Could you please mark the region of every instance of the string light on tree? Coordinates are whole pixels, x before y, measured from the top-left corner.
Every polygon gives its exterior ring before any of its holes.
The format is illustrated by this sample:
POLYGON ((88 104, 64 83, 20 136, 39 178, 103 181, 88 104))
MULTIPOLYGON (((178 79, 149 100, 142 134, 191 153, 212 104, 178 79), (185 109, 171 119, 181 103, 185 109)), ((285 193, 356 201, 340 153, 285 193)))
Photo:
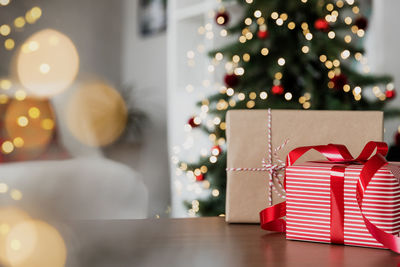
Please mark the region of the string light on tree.
POLYGON ((279 66, 284 66, 286 62, 284 58, 279 58, 278 61, 277 60, 279 66))
POLYGON ((218 25, 226 25, 229 21, 229 14, 223 9, 219 11, 216 15, 215 20, 218 25))
POLYGON ((350 51, 346 49, 347 50, 343 50, 341 54, 341 56, 344 60, 345 59, 349 58, 350 54, 350 51))
POLYGON ((211 154, 214 156, 216 156, 221 155, 219 154, 223 151, 222 150, 220 146, 213 146, 211 150, 211 154))
POLYGON ((284 97, 285 97, 286 100, 289 101, 292 99, 292 94, 289 92, 287 92, 284 97))
POLYGON ((333 39, 334 39, 336 35, 334 31, 329 31, 328 34, 328 38, 333 39))
POLYGON ((307 53, 308 53, 310 49, 309 48, 308 46, 303 46, 302 48, 302 52, 306 54, 307 53))

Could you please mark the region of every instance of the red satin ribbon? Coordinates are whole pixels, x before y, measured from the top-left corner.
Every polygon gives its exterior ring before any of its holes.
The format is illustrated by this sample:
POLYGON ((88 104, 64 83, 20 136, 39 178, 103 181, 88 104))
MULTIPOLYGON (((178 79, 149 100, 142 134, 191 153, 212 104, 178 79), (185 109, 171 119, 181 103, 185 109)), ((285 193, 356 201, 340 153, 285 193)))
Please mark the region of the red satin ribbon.
POLYGON ((282 202, 280 203, 272 206, 261 211, 260 214, 261 228, 265 230, 280 232, 286 232, 286 223, 283 217, 286 216, 286 202, 282 202))
POLYGON ((344 173, 347 165, 337 165, 332 167, 331 172, 330 182, 331 182, 330 188, 331 192, 331 199, 330 203, 331 207, 330 230, 331 242, 337 244, 344 244, 344 173))
MULTIPOLYGON (((364 164, 357 185, 356 192, 357 202, 359 207, 367 229, 373 237, 385 247, 400 254, 400 237, 394 236, 383 231, 370 222, 363 213, 361 208, 364 195, 368 185, 372 178, 379 169, 388 163, 384 157, 387 153, 388 149, 387 144, 382 142, 376 142, 370 141, 364 148, 358 157, 354 159, 345 146, 341 145, 330 144, 325 146, 316 146, 300 147, 291 151, 287 157, 286 165, 291 166, 303 155, 307 152, 312 149, 316 150, 325 156, 330 162, 340 162, 346 164, 353 162, 360 162, 364 164), (371 156, 376 149, 375 156, 371 156)), ((336 243, 343 244, 344 237, 343 233, 344 225, 343 221, 344 217, 343 189, 344 185, 344 171, 347 165, 339 165, 333 167, 331 171, 331 237, 332 243, 336 243)), ((286 204, 283 202, 265 209, 260 212, 261 227, 265 230, 284 232, 286 231, 286 223, 283 218, 286 214, 286 204)))

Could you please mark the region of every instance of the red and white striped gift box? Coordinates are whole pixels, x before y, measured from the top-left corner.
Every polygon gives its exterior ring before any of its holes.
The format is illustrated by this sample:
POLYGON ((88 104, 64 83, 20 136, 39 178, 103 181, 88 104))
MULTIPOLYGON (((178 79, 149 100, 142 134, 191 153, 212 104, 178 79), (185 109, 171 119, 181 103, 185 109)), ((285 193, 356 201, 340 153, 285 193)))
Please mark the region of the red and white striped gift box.
MULTIPOLYGON (((331 227, 331 189, 331 168, 338 164, 332 163, 309 162, 302 164, 290 166, 286 168, 286 219, 287 223, 286 234, 287 239, 310 241, 328 243, 332 242, 330 233, 331 227)), ((378 227, 388 233, 398 235, 400 230, 400 183, 388 169, 381 168, 373 177, 364 197, 362 210, 368 219, 378 227)), ((365 225, 356 200, 356 185, 363 165, 347 165, 344 174, 344 244, 351 245, 384 248, 381 244, 372 237, 365 225)))

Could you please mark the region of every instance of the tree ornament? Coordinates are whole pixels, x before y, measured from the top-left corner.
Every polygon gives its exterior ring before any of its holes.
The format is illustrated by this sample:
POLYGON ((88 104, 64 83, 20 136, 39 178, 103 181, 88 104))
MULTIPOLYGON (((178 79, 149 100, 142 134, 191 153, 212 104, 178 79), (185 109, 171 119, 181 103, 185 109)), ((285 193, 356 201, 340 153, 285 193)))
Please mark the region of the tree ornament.
POLYGON ((222 150, 220 146, 216 145, 217 146, 213 146, 211 150, 211 154, 214 156, 218 156, 221 152, 222 150))
POLYGON ((268 30, 260 30, 262 29, 258 30, 257 35, 259 39, 264 39, 268 38, 269 34, 268 30))
POLYGON ((326 31, 328 31, 330 27, 329 28, 329 24, 324 18, 321 18, 317 19, 314 23, 314 28, 320 31, 328 32, 326 31))
POLYGON ((221 25, 226 25, 229 21, 229 14, 225 11, 219 11, 216 15, 215 20, 217 24, 223 26, 221 25))
POLYGON ((202 173, 198 175, 195 175, 196 181, 198 181, 199 182, 204 180, 205 178, 205 174, 202 173))
POLYGON ((399 147, 400 145, 400 132, 398 131, 396 131, 396 133, 394 137, 395 141, 394 139, 395 143, 395 146, 399 147))
POLYGON ((284 90, 283 86, 279 85, 274 85, 271 90, 274 95, 282 95, 284 92, 284 90))
POLYGON ((360 17, 355 20, 354 25, 355 25, 359 28, 358 29, 366 30, 368 26, 368 22, 367 18, 363 17, 360 17))
POLYGON ((232 88, 238 85, 239 81, 239 79, 237 75, 233 74, 226 74, 224 78, 224 81, 227 87, 231 87, 232 88))
POLYGON ((195 121, 195 117, 191 117, 188 121, 188 124, 193 128, 195 128, 199 126, 201 124, 197 124, 195 121))
POLYGON ((348 81, 347 76, 343 74, 338 74, 340 75, 336 75, 330 80, 333 84, 333 87, 338 90, 340 90, 344 88, 342 87, 348 83, 348 81))
POLYGON ((387 90, 385 93, 386 98, 389 100, 394 99, 396 95, 396 93, 394 89, 392 90, 387 90))

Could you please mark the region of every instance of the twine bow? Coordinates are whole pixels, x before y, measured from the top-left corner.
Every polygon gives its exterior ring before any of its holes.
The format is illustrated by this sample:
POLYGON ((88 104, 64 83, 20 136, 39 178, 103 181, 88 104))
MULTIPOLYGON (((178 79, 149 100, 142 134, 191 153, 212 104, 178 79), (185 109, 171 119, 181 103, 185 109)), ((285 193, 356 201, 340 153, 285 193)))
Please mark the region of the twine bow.
POLYGON ((272 154, 269 157, 271 163, 267 163, 264 158, 262 161, 262 165, 265 170, 269 172, 269 192, 268 199, 269 205, 273 205, 272 194, 272 190, 280 197, 284 199, 286 198, 283 184, 281 182, 284 176, 284 171, 286 166, 285 162, 279 159, 277 152, 283 148, 290 140, 285 140, 285 142, 274 150, 272 154), (276 184, 278 187, 277 189, 276 184))
POLYGON ((286 140, 279 146, 272 151, 272 119, 271 109, 268 109, 268 139, 267 143, 268 147, 268 153, 267 157, 268 159, 268 163, 264 158, 261 163, 262 168, 227 168, 226 171, 267 171, 269 174, 269 183, 268 200, 270 207, 273 203, 272 196, 272 190, 280 197, 286 199, 284 187, 281 181, 283 178, 286 165, 285 161, 280 160, 277 154, 278 151, 284 148, 289 141, 288 139, 286 140), (276 184, 279 188, 277 190, 276 184))

